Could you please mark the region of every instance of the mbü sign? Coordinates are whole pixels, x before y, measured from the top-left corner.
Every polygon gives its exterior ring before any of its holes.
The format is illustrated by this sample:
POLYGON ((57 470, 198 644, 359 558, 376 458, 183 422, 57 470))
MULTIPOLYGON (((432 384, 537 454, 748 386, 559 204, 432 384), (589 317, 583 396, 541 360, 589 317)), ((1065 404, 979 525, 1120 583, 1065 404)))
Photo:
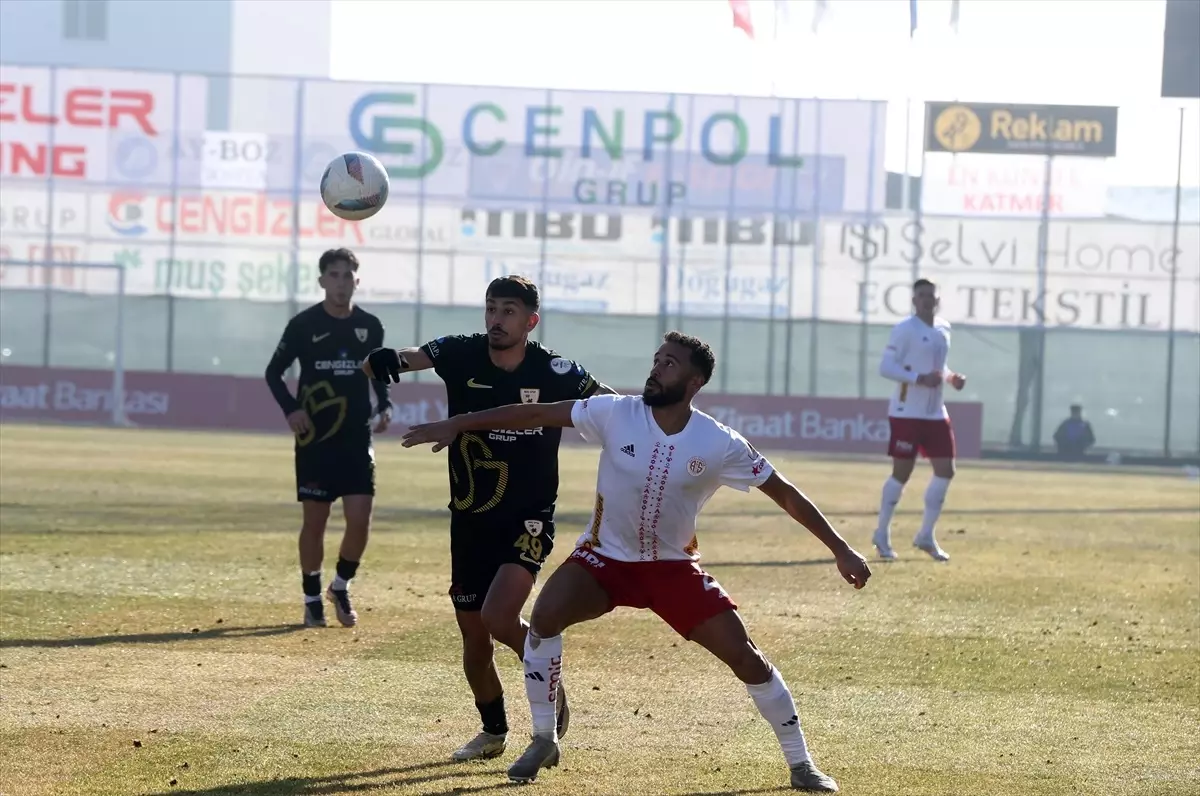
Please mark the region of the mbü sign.
POLYGON ((1099 157, 1113 157, 1116 153, 1118 108, 1110 107, 934 102, 927 104, 925 149, 930 152, 1008 154, 1036 154, 1099 157))

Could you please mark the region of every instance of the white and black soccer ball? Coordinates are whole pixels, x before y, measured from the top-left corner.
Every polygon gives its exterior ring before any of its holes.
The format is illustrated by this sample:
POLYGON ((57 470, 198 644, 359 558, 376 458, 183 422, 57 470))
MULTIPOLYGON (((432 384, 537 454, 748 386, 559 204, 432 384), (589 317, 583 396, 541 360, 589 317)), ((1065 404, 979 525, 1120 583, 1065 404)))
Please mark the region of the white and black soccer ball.
POLYGON ((323 202, 334 215, 346 220, 359 221, 369 218, 377 213, 387 201, 389 190, 389 179, 386 170, 379 160, 365 152, 350 152, 338 156, 326 167, 320 182, 320 191, 323 202))

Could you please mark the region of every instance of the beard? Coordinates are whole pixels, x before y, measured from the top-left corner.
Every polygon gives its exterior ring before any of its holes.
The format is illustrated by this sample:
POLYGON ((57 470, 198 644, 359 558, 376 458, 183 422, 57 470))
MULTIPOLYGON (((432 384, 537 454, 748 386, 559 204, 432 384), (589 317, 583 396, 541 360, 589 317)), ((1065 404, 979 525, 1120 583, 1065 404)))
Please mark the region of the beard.
POLYGON ((488 338, 488 344, 490 349, 499 351, 508 350, 516 346, 522 342, 521 338, 508 335, 500 337, 493 336, 489 331, 488 338))
POLYGON ((663 407, 675 405, 682 402, 686 399, 686 387, 682 384, 666 387, 656 383, 657 389, 653 389, 648 382, 643 391, 642 396, 644 404, 651 407, 663 407))

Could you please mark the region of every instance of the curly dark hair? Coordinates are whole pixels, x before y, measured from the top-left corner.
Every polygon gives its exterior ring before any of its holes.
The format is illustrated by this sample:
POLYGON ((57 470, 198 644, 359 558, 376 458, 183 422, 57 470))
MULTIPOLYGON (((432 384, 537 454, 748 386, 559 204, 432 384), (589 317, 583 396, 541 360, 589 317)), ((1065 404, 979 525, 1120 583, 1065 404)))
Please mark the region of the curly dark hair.
POLYGON ((666 333, 663 338, 663 342, 677 344, 689 349, 690 353, 689 362, 703 375, 705 385, 710 381, 715 369, 715 355, 710 345, 699 338, 676 330, 666 333))

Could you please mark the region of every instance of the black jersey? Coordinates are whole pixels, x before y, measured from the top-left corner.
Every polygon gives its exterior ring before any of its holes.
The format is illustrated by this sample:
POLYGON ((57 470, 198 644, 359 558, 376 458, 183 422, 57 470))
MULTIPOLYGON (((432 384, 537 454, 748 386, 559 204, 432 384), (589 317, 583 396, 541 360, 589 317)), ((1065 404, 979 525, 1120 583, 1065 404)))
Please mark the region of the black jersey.
MULTIPOLYGON (((312 431, 297 439, 297 448, 329 442, 369 439, 372 411, 370 399, 371 381, 360 368, 369 351, 383 346, 384 328, 377 317, 356 306, 346 318, 335 318, 319 303, 300 312, 290 320, 266 369, 266 379, 273 395, 285 415, 304 408, 312 421, 312 431), (301 368, 297 396, 292 395, 283 379, 288 368, 298 358, 301 368)), ((390 406, 386 385, 374 382, 380 411, 390 406)))
MULTIPOLYGON (((457 514, 473 516, 500 516, 552 511, 559 485, 558 452, 562 431, 561 427, 523 430, 498 430, 460 434, 449 449, 448 462, 451 493, 450 510, 457 514)), ((502 370, 490 360, 487 334, 443 337, 427 343, 420 349, 432 360, 436 374, 446 383, 449 416, 518 403, 545 403, 589 397, 599 387, 595 379, 581 366, 534 342, 527 342, 525 357, 515 371, 502 370)))

